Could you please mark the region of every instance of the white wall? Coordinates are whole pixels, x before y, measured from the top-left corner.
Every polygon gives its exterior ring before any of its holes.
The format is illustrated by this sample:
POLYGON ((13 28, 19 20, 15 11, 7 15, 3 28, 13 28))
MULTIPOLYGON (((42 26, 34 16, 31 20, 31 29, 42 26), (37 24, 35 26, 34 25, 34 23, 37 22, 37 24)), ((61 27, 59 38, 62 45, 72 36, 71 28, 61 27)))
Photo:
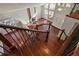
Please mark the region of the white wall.
MULTIPOLYGON (((23 8, 12 10, 9 12, 1 13, 0 16, 6 17, 10 17, 8 16, 16 18, 18 20, 19 20, 24 24, 26 24, 28 22, 29 18, 27 12, 27 8, 30 8, 31 10, 32 17, 34 15, 34 11, 33 6, 31 7, 32 6, 24 8, 23 8)), ((39 5, 36 6, 37 15, 37 19, 41 17, 41 6, 39 5)))
MULTIPOLYGON (((65 34, 66 32, 67 36, 71 35, 71 34, 75 28, 79 23, 79 20, 69 17, 66 17, 64 21, 64 23, 63 23, 61 28, 64 29, 65 29, 65 34)), ((63 34, 61 38, 61 40, 63 40, 67 37, 63 34)), ((59 36, 61 32, 61 30, 58 35, 58 38, 59 36)))
POLYGON ((31 7, 31 15, 32 17, 36 15, 36 20, 40 18, 41 18, 41 5, 39 5, 35 6, 36 9, 36 13, 34 13, 34 9, 35 8, 31 7))
POLYGON ((41 18, 41 6, 37 6, 36 8, 37 14, 37 19, 41 18))
POLYGON ((25 24, 26 22, 27 24, 27 20, 29 20, 26 9, 21 9, 23 10, 18 10, 6 13, 0 15, 6 17, 8 17, 10 16, 11 17, 17 18, 16 19, 21 21, 21 22, 25 24))
MULTIPOLYGON (((23 24, 27 24, 27 23, 29 19, 27 12, 27 8, 31 8, 31 12, 33 16, 34 11, 33 13, 33 6, 31 7, 22 8, 18 9, 10 10, 7 11, 9 12, 5 11, 2 13, 0 13, 0 18, 4 18, 5 16, 5 18, 10 16, 11 17, 17 18, 15 19, 18 20, 22 22, 23 24)), ((36 8, 37 14, 37 18, 36 16, 37 19, 41 17, 41 6, 37 5, 36 8)), ((3 53, 3 49, 0 48, 0 52, 1 50, 3 53)), ((1 45, 3 45, 1 41, 0 44, 1 45)), ((4 31, 0 31, 3 33, 4 33, 4 31)), ((5 8, 4 7, 4 9, 5 9, 5 8)), ((0 53, 0 55, 1 55, 1 54, 0 53)))
MULTIPOLYGON (((29 18, 27 12, 27 8, 23 8, 16 10, 12 10, 12 11, 1 14, 0 15, 1 16, 3 16, 1 18, 13 17, 14 18, 17 20, 21 21, 23 24, 27 24, 29 20, 29 18)), ((36 19, 40 18, 41 16, 41 7, 42 6, 38 5, 36 7, 37 16, 36 19)), ((31 15, 33 16, 34 15, 34 11, 33 7, 29 7, 31 11, 31 15)), ((1 31, 0 29, 1 33, 3 33, 4 35, 5 31, 1 31)), ((1 20, 1 19, 0 18, 0 20, 1 20)), ((18 27, 19 27, 19 26, 18 25, 18 27)))
POLYGON ((64 22, 62 26, 62 28, 64 28, 67 35, 69 35, 72 29, 75 24, 75 23, 79 23, 79 20, 69 17, 66 17, 64 22))
MULTIPOLYGON (((66 15, 69 14, 73 6, 73 4, 71 4, 71 7, 66 7, 66 5, 65 3, 62 4, 65 4, 65 6, 59 6, 56 2, 55 10, 54 11, 54 15, 52 19, 49 20, 52 20, 54 26, 60 28, 61 29, 63 23, 66 15), (58 7, 59 8, 63 9, 60 11, 58 11, 58 7)), ((42 17, 45 18, 47 17, 44 17, 44 8, 42 6, 42 17)))
POLYGON ((57 5, 56 6, 55 13, 53 19, 52 18, 53 24, 53 25, 61 29, 63 23, 67 14, 69 14, 73 6, 72 4, 70 8, 68 7, 61 7, 57 5), (59 11, 56 9, 61 8, 62 8, 62 11, 59 11))

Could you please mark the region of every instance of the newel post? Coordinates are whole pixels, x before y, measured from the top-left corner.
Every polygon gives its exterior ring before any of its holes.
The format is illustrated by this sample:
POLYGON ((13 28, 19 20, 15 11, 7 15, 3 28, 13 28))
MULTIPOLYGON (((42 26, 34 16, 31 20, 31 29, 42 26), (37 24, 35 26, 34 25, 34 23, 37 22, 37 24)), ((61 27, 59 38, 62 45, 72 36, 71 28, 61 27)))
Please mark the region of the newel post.
POLYGON ((48 42, 48 40, 50 29, 51 23, 49 23, 49 26, 47 32, 46 38, 45 42, 48 42))

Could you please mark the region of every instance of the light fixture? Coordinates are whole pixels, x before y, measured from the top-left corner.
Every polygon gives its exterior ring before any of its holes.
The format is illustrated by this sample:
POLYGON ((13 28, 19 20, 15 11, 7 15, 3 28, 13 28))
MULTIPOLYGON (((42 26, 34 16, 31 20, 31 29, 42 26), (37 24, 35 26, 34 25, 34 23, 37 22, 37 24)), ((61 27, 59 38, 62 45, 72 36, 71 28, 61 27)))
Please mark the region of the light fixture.
POLYGON ((61 8, 56 9, 59 11, 60 11, 64 10, 61 8))

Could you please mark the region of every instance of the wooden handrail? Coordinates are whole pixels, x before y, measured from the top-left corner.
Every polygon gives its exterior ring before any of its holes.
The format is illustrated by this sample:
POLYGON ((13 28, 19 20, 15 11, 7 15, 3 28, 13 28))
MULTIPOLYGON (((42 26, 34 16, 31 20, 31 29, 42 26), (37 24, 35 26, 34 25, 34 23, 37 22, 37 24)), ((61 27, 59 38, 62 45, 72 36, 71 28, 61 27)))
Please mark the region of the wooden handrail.
POLYGON ((70 15, 71 15, 73 11, 76 6, 76 3, 74 3, 74 5, 70 13, 70 15))
POLYGON ((79 18, 74 17, 70 15, 65 15, 68 17, 73 18, 72 21, 74 19, 79 20, 79 18))
POLYGON ((62 31, 59 37, 59 41, 60 39, 61 38, 63 34, 67 37, 66 38, 68 37, 66 33, 65 34, 65 29, 62 29, 64 30, 60 30, 62 31))
MULTIPOLYGON (((45 42, 47 42, 48 40, 49 31, 50 31, 50 23, 48 23, 46 24, 46 23, 39 25, 42 26, 42 25, 49 25, 49 27, 48 30, 39 30, 39 29, 28 29, 28 28, 20 28, 21 27, 11 26, 11 25, 2 25, 0 24, 0 28, 1 28, 6 31, 6 32, 9 35, 10 39, 6 37, 6 35, 3 34, 1 34, 0 39, 4 44, 7 45, 10 51, 15 51, 15 50, 18 50, 19 53, 20 53, 20 55, 23 55, 23 48, 20 47, 24 44, 25 47, 27 47, 27 45, 26 44, 28 44, 29 45, 30 44, 30 45, 32 45, 32 43, 34 43, 34 41, 37 39, 38 33, 48 33, 46 34, 45 42), (10 30, 10 32, 7 30, 8 29, 10 30), (21 40, 18 38, 21 37, 21 40), (22 31, 19 33, 19 31, 22 31), (18 34, 16 34, 17 32, 18 34), (20 35, 18 36, 18 35, 20 35), (33 39, 33 38, 35 38, 33 39), (24 42, 22 43, 22 42, 24 42), (29 42, 27 43, 27 42, 29 42), (33 40, 34 40, 34 41, 33 40), (29 44, 28 43, 29 43, 29 44)), ((39 26, 37 26, 38 28, 39 26)))
POLYGON ((37 32, 40 32, 45 33, 50 31, 41 30, 31 29, 30 29, 17 27, 9 25, 0 25, 0 29, 1 27, 6 28, 14 29, 25 30, 37 32))
POLYGON ((59 50, 56 55, 58 56, 59 55, 64 55, 65 51, 65 50, 69 45, 71 41, 75 34, 75 32, 77 32, 79 28, 79 25, 77 25, 73 31, 70 35, 71 36, 68 36, 64 43, 63 42, 62 46, 59 50), (61 51, 62 51, 62 52, 61 53, 61 51))
POLYGON ((65 33, 65 29, 61 29, 56 27, 51 24, 50 26, 52 26, 59 30, 60 31, 62 31, 58 39, 60 40, 60 38, 61 38, 63 34, 67 37, 69 36, 65 33))

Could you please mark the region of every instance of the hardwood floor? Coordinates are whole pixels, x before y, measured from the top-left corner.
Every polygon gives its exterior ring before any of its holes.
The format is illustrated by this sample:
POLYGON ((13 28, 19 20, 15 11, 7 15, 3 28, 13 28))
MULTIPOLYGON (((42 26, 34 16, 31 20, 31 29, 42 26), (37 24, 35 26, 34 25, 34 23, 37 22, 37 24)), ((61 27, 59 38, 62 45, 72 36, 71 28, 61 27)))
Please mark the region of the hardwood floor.
MULTIPOLYGON (((41 41, 33 42, 35 43, 31 46, 25 48, 24 46, 23 49, 24 54, 22 55, 27 56, 32 56, 30 55, 37 56, 55 56, 58 50, 60 49, 61 45, 58 41, 57 36, 59 30, 54 27, 52 27, 49 34, 48 41, 47 43, 43 41, 39 40, 41 41)), ((8 34, 4 36, 7 37, 10 39, 12 39, 8 37, 10 36, 8 34)), ((11 32, 11 34, 12 34, 12 33, 11 32)), ((20 39, 21 39, 21 38, 20 37, 20 39)), ((40 39, 41 39, 41 38, 40 37, 40 39)), ((16 52, 17 52, 17 51, 16 50, 16 52)))

